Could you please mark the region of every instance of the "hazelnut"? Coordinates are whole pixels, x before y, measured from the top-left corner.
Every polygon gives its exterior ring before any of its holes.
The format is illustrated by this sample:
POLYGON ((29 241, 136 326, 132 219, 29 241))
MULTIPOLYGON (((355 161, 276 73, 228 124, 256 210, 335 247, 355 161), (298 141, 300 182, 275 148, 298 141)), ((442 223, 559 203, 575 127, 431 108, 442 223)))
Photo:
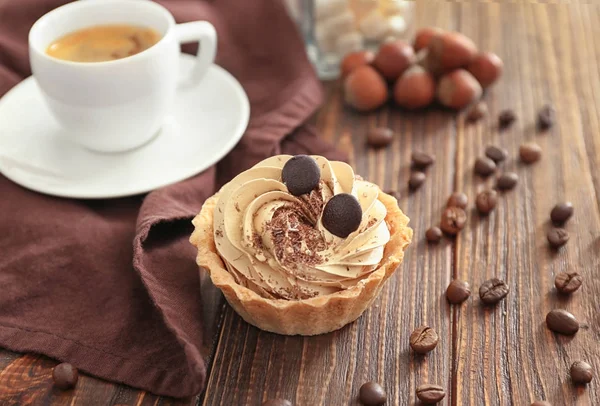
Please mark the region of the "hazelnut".
POLYGON ((351 52, 345 56, 340 65, 341 77, 345 78, 348 74, 359 66, 368 65, 372 62, 376 55, 372 52, 367 50, 363 50, 361 51, 351 52))
POLYGON ((415 56, 413 48, 407 43, 401 40, 397 40, 392 42, 387 42, 381 45, 378 52, 373 61, 373 66, 382 74, 384 78, 390 81, 394 81, 413 63, 415 56))
POLYGON ((484 89, 494 83, 501 75, 503 70, 503 62, 496 54, 489 52, 479 53, 472 62, 468 65, 467 70, 476 78, 484 89))
POLYGON ((465 107, 480 98, 482 93, 482 89, 480 85, 474 77, 470 73, 463 69, 458 69, 446 74, 440 78, 437 91, 437 97, 441 104, 447 107, 458 109, 465 107))
POLYGON ((433 102, 435 95, 435 82, 433 76, 422 67, 418 65, 414 65, 406 70, 400 78, 395 83, 393 91, 394 100, 397 105, 410 109, 415 109, 425 107, 433 102))
POLYGON ((455 32, 444 32, 431 38, 428 48, 428 66, 434 74, 438 75, 451 70, 467 66, 475 57, 477 53, 477 49, 472 40, 462 34, 455 32))
POLYGON ((427 27, 419 30, 416 33, 413 45, 415 52, 417 52, 427 47, 434 36, 441 34, 444 32, 441 28, 433 27, 427 27))
POLYGON ((373 68, 367 65, 363 65, 355 69, 345 78, 343 86, 344 92, 345 102, 357 110, 362 111, 368 111, 373 110, 383 105, 388 100, 388 91, 386 83, 382 76, 373 68))

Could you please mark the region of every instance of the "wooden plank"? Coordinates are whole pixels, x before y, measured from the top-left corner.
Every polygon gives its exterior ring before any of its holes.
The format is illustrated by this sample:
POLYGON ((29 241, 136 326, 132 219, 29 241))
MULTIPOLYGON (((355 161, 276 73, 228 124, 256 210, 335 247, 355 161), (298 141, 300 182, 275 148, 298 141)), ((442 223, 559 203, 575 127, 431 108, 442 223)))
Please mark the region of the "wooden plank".
POLYGON ((587 8, 585 12, 574 6, 509 5, 461 6, 460 28, 465 34, 479 39, 483 48, 495 50, 504 58, 506 73, 501 83, 488 94, 492 119, 504 108, 513 108, 520 119, 510 131, 498 133, 490 122, 477 126, 458 125, 457 181, 472 196, 491 184, 472 175, 472 163, 488 144, 496 144, 508 149, 511 158, 501 168, 516 171, 521 178, 516 190, 503 193, 496 211, 487 218, 472 215, 468 228, 457 240, 456 274, 477 288, 482 281, 493 276, 504 278, 512 288, 509 296, 495 308, 482 307, 476 297, 458 310, 455 339, 455 405, 508 404, 524 405, 536 399, 547 399, 553 404, 597 404, 600 400, 597 385, 577 389, 569 382, 568 371, 571 362, 584 358, 600 371, 600 349, 598 345, 600 286, 597 276, 600 221, 586 144, 598 143, 598 110, 589 90, 589 81, 597 82, 597 76, 592 78, 589 58, 597 54, 588 47, 600 33, 598 25, 584 24, 583 14, 590 14, 597 19, 599 8, 587 8), (545 235, 549 226, 549 213, 555 202, 572 200, 578 212, 566 227, 572 235, 568 245, 558 252, 549 250, 545 235), (544 321, 546 313, 553 308, 564 308, 575 314, 583 324, 582 330, 573 338, 557 336, 547 330, 544 321), (570 298, 558 297, 553 288, 554 274, 566 270, 576 270, 584 275, 585 287, 570 298), (554 129, 544 134, 535 133, 536 110, 547 102, 557 106, 559 119, 554 129), (530 167, 522 165, 517 158, 519 144, 533 139, 545 150, 542 161, 530 167))
MULTIPOLYGON (((600 45, 595 41, 587 40, 581 43, 576 43, 577 39, 584 37, 587 33, 594 32, 600 24, 600 14, 597 6, 587 5, 582 5, 576 9, 582 23, 572 27, 577 34, 572 36, 572 50, 579 62, 578 73, 574 79, 578 83, 577 87, 581 90, 578 95, 581 104, 589 107, 581 111, 582 117, 581 126, 589 161, 590 173, 595 187, 596 197, 596 202, 600 202, 600 156, 600 45)), ((600 241, 597 247, 600 252, 600 241)))

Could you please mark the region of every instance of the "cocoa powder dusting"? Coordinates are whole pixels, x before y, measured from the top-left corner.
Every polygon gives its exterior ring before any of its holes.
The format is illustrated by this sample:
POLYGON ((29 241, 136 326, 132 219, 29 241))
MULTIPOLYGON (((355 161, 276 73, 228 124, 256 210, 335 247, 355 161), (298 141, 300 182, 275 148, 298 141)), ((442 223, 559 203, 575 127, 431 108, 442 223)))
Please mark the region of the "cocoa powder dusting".
POLYGON ((313 290, 306 289, 302 289, 299 285, 293 285, 289 288, 282 289, 286 294, 286 298, 299 299, 306 299, 318 296, 318 292, 313 290))
POLYGON ((254 232, 252 238, 252 243, 254 248, 258 250, 263 251, 265 250, 261 236, 256 232, 254 232))
POLYGON ((323 209, 324 203, 322 195, 323 182, 321 181, 317 188, 313 189, 310 193, 300 196, 300 200, 304 203, 304 208, 308 213, 310 217, 311 222, 315 225, 323 209))
POLYGON ((313 266, 322 263, 324 259, 317 253, 326 249, 326 244, 320 232, 313 227, 310 220, 306 217, 301 209, 294 204, 286 204, 276 210, 270 223, 266 225, 267 232, 270 232, 275 247, 274 254, 278 261, 287 268, 291 270, 298 269, 300 265, 313 266))

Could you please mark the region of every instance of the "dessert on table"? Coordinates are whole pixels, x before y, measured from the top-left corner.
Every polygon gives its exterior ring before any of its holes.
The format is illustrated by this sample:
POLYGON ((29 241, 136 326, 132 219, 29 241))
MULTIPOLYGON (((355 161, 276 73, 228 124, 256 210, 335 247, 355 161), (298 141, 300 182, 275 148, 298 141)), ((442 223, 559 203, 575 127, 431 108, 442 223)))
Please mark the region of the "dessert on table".
POLYGON ((193 221, 195 228, 190 240, 198 249, 197 264, 208 272, 214 284, 221 289, 231 306, 248 322, 264 330, 289 335, 314 335, 336 330, 358 318, 377 296, 385 282, 402 262, 404 250, 411 240, 413 231, 408 227, 409 218, 399 209, 396 198, 382 192, 378 186, 357 176, 349 165, 343 162, 330 161, 323 157, 278 155, 267 159, 235 177, 205 203, 201 211, 193 221))

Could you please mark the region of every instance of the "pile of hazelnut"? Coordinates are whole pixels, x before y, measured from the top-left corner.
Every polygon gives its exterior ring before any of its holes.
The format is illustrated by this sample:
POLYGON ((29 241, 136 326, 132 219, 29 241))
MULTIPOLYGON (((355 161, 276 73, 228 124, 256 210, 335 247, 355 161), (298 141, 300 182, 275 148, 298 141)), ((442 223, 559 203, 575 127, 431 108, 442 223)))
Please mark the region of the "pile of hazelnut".
POLYGON ((495 82, 502 74, 503 62, 496 54, 489 52, 479 52, 473 41, 461 33, 447 31, 437 28, 424 28, 417 31, 413 46, 402 40, 394 40, 382 44, 376 54, 368 50, 353 52, 346 55, 341 64, 344 94, 346 103, 359 111, 371 111, 385 104, 392 94, 394 102, 399 106, 408 109, 417 109, 425 107, 437 100, 441 105, 454 109, 461 109, 470 105, 481 97, 483 90, 495 82))

